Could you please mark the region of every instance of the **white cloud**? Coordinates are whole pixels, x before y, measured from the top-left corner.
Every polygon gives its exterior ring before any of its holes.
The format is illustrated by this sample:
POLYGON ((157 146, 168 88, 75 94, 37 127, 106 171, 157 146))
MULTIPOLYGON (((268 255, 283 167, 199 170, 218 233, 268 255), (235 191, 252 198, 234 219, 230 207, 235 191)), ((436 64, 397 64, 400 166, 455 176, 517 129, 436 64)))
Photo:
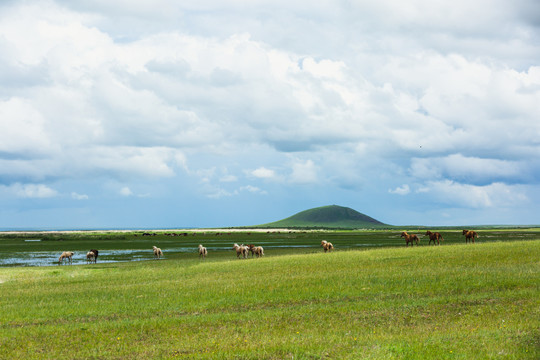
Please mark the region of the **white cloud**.
POLYGON ((248 186, 244 186, 239 189, 241 191, 246 191, 251 193, 260 194, 266 195, 267 193, 268 192, 257 187, 250 185, 246 185, 248 186))
POLYGON ((416 158, 412 159, 409 173, 418 179, 431 180, 444 178, 459 179, 471 182, 483 182, 496 179, 501 179, 514 181, 519 180, 524 182, 531 178, 536 169, 522 160, 517 161, 513 160, 489 159, 474 157, 467 157, 460 154, 452 154, 445 157, 421 158, 416 158))
POLYGON ((318 178, 318 168, 312 160, 306 160, 305 162, 299 161, 295 161, 292 165, 292 172, 290 176, 290 181, 293 183, 299 183, 304 184, 317 182, 318 178))
POLYGON ((254 177, 266 179, 274 178, 276 175, 274 170, 268 169, 264 167, 259 167, 251 172, 251 175, 256 176, 254 177))
POLYGON ((392 190, 393 189, 389 189, 388 192, 394 194, 402 195, 406 195, 410 193, 410 188, 408 184, 405 184, 400 187, 398 187, 392 190))
MULTIPOLYGON (((537 25, 538 1, 521 0, 514 3, 456 0, 450 5, 440 1, 414 0, 396 5, 394 1, 321 2, 259 1, 249 2, 204 0, 194 3, 160 0, 151 6, 144 2, 104 1, 31 0, 0 5, 0 183, 38 183, 45 187, 30 194, 45 194, 63 180, 76 182, 90 178, 130 185, 132 179, 148 184, 160 183, 169 194, 194 179, 204 188, 198 195, 224 199, 241 193, 263 193, 256 181, 267 180, 292 188, 306 184, 326 184, 329 197, 336 192, 379 188, 387 195, 411 193, 410 185, 394 187, 397 174, 405 184, 424 184, 420 192, 444 203, 452 202, 442 194, 471 192, 479 204, 511 203, 494 192, 516 191, 516 199, 525 194, 517 184, 531 184, 538 193, 540 123, 537 118, 540 97, 540 49, 534 40, 540 37, 540 29, 537 25), (236 190, 219 188, 215 184, 233 186, 236 190)), ((56 189, 60 193, 70 194, 70 190, 56 189)))
POLYGON ((0 189, 1 188, 8 193, 16 196, 22 198, 48 198, 55 197, 59 194, 57 191, 44 184, 27 184, 15 183, 8 186, 4 185, 0 185, 0 189))
POLYGON ((223 176, 220 179, 221 182, 234 182, 238 181, 238 180, 237 176, 231 174, 227 174, 223 176))
POLYGON ((430 181, 416 191, 419 193, 423 193, 431 197, 435 200, 457 207, 470 208, 487 208, 501 206, 512 206, 518 204, 523 204, 527 202, 528 198, 523 187, 518 185, 509 185, 502 183, 494 183, 483 186, 478 186, 458 183, 448 180, 442 181, 430 181))
POLYGON ((120 195, 128 197, 133 195, 133 193, 129 187, 122 187, 119 192, 120 194, 120 195))
POLYGON ((89 198, 89 196, 85 194, 79 194, 75 192, 72 192, 71 195, 72 199, 79 200, 88 200, 89 198))

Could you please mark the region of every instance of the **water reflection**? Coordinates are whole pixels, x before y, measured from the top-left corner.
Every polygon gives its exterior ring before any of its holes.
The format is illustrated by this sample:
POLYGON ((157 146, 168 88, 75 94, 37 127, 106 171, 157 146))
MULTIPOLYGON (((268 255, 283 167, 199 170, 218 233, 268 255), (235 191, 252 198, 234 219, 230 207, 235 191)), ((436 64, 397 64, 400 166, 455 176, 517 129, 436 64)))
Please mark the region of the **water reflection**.
MULTIPOLYGON (((0 266, 54 266, 59 264, 58 260, 61 252, 55 251, 40 251, 38 252, 28 252, 13 254, 4 254, 0 253, 0 266)), ((151 259, 153 258, 153 252, 146 250, 100 250, 97 263, 109 263, 123 261, 137 261, 151 259)), ((72 263, 74 265, 87 264, 86 256, 86 252, 75 252, 72 263)), ((63 263, 67 264, 67 260, 63 263)))
MULTIPOLYGON (((36 251, 34 252, 6 253, 0 252, 0 267, 9 267, 50 266, 59 266, 58 258, 62 252, 56 251, 36 251)), ((108 263, 153 260, 154 256, 151 249, 125 249, 123 250, 99 250, 98 263, 108 263)), ((266 251, 273 249, 294 248, 319 248, 318 244, 316 245, 279 245, 275 242, 258 242, 258 244, 263 245, 266 251)), ((183 247, 168 248, 164 249, 164 258, 167 258, 167 254, 178 253, 190 253, 197 254, 197 249, 193 246, 183 247)), ((75 251, 72 261, 72 265, 82 265, 87 264, 86 255, 86 251, 75 251)), ((230 246, 207 246, 209 252, 216 251, 232 251, 232 245, 230 246)), ((371 247, 385 246, 382 244, 348 244, 348 246, 343 246, 340 248, 371 247)), ((33 239, 30 241, 39 241, 33 239)))

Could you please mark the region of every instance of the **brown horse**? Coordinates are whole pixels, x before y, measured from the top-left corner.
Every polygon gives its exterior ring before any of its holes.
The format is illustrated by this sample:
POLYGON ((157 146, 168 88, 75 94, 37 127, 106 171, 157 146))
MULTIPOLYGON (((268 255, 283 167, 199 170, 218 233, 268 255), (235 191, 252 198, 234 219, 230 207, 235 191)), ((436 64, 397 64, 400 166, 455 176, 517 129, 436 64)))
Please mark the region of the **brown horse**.
POLYGON ((430 239, 428 243, 429 246, 432 240, 433 241, 435 245, 435 240, 439 246, 440 244, 439 240, 444 241, 443 237, 442 236, 439 232, 434 232, 434 233, 428 230, 426 233, 426 235, 428 235, 430 239))
POLYGON ((251 251, 252 258, 254 254, 254 249, 257 247, 253 244, 248 244, 247 246, 250 253, 251 251))
POLYGON ((329 252, 333 250, 334 248, 333 244, 325 240, 322 240, 321 242, 321 246, 323 247, 325 254, 327 251, 329 252))
POLYGON ((477 233, 477 232, 470 230, 463 230, 462 233, 462 235, 465 235, 466 241, 467 244, 470 241, 472 241, 472 243, 475 243, 475 238, 477 238, 479 237, 477 233))
POLYGON ((241 258, 239 257, 242 256, 242 258, 246 259, 248 254, 248 247, 242 244, 243 245, 238 245, 236 242, 233 246, 233 248, 236 252, 237 254, 237 258, 241 258))
POLYGON ((262 256, 264 256, 264 250, 262 246, 255 246, 252 251, 254 252, 257 257, 258 258, 262 256))
POLYGON ((409 246, 409 243, 411 243, 411 247, 415 244, 412 242, 416 242, 417 247, 419 244, 419 239, 417 235, 413 234, 408 234, 408 233, 404 231, 401 233, 401 237, 404 237, 406 241, 406 246, 409 246))

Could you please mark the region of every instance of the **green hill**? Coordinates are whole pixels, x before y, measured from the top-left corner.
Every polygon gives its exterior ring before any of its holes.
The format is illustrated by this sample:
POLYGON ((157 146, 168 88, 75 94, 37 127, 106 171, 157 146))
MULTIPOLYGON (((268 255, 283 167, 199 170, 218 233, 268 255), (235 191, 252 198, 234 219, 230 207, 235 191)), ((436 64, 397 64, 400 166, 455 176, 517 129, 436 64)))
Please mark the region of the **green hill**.
POLYGON ((294 228, 329 228, 336 229, 340 228, 347 229, 372 228, 378 228, 390 226, 350 208, 334 205, 305 210, 285 219, 266 224, 258 225, 261 227, 266 227, 275 228, 279 227, 294 228))

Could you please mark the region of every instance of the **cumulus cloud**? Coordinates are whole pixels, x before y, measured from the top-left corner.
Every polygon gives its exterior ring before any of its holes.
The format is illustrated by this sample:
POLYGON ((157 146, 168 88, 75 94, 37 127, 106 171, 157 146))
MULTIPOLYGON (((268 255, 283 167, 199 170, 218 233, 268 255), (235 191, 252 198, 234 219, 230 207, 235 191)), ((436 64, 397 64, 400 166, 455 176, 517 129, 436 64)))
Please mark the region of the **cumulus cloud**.
POLYGON ((455 207, 474 208, 487 208, 499 206, 509 206, 526 203, 528 199, 523 187, 518 185, 509 185, 502 183, 493 183, 488 185, 480 186, 459 183, 449 180, 442 181, 433 181, 427 182, 425 186, 421 187, 416 191, 419 193, 425 193, 437 200, 455 207))
POLYGON ((266 178, 264 179, 274 178, 276 175, 274 170, 265 168, 266 167, 260 167, 256 169, 252 171, 251 170, 251 175, 252 175, 258 178, 266 178))
POLYGON ((487 182, 497 180, 504 180, 512 182, 520 181, 524 182, 530 179, 536 169, 523 160, 490 159, 475 157, 466 157, 461 154, 452 154, 445 157, 419 158, 412 159, 409 173, 417 178, 432 179, 448 178, 475 183, 487 182))
POLYGON ((410 193, 410 188, 408 184, 405 184, 400 187, 398 187, 394 189, 388 189, 389 193, 400 195, 406 195, 410 193))
POLYGON ((33 0, 0 5, 0 184, 40 184, 45 187, 33 194, 52 194, 52 181, 97 178, 131 186, 130 181, 157 182, 170 192, 195 178, 201 194, 223 199, 239 193, 264 193, 257 181, 271 180, 277 185, 294 187, 309 184, 331 185, 327 192, 382 187, 384 194, 407 194, 416 187, 447 205, 444 194, 473 192, 478 204, 510 203, 494 192, 516 191, 518 200, 525 195, 519 185, 536 183, 540 172, 540 123, 537 118, 540 95, 540 49, 535 41, 540 35, 537 19, 538 1, 523 0, 496 5, 460 0, 449 3, 418 0, 397 4, 393 1, 321 2, 257 1, 248 5, 243 2, 206 0, 190 3, 160 0, 156 3, 95 1, 33 0), (404 185, 396 187, 395 176, 402 176, 404 185))
POLYGON ((313 183, 317 182, 318 178, 318 168, 312 160, 308 160, 304 161, 295 161, 292 165, 292 172, 290 176, 290 181, 294 183, 313 183))
POLYGON ((8 186, 4 185, 0 185, 0 187, 6 192, 20 198, 49 198, 58 196, 58 192, 46 185, 42 184, 27 184, 15 183, 8 186))

